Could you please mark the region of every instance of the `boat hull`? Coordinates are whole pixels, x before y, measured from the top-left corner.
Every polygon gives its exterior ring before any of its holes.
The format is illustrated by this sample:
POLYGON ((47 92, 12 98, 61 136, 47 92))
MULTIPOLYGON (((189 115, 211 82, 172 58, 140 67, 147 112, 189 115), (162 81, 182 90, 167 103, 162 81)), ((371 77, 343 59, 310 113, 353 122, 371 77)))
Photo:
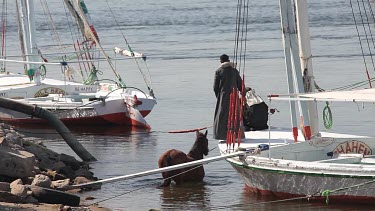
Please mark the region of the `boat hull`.
MULTIPOLYGON (((0 74, 0 97, 10 98, 31 105, 35 105, 48 110, 57 116, 61 121, 67 125, 104 125, 109 124, 134 126, 139 127, 150 128, 144 118, 150 113, 156 103, 156 99, 139 90, 125 89, 120 88, 115 84, 86 85, 81 83, 51 79, 44 79, 42 84, 37 85, 31 82, 26 75, 0 74)), ((7 109, 0 108, 0 121, 15 125, 30 125, 49 124, 46 120, 40 119, 7 109)))
MULTIPOLYGON (((126 104, 123 99, 111 99, 104 102, 96 102, 87 106, 81 107, 77 105, 66 106, 65 103, 63 107, 55 106, 52 107, 44 105, 37 105, 48 110, 54 114, 65 124, 69 126, 72 125, 106 125, 110 124, 115 125, 123 125, 150 128, 149 126, 143 117, 143 114, 135 108, 126 104)), ((46 120, 41 119, 8 109, 0 108, 0 121, 15 125, 26 125, 24 124, 32 125, 49 124, 46 120)), ((149 113, 151 112, 143 109, 143 113, 149 113)))
MULTIPOLYGON (((328 193, 329 203, 374 204, 375 204, 375 168, 375 156, 372 154, 375 149, 374 138, 370 137, 349 135, 345 134, 323 133, 321 137, 317 137, 307 142, 301 142, 295 143, 290 130, 286 130, 273 128, 274 134, 271 139, 266 139, 268 135, 268 131, 257 131, 244 133, 247 138, 241 141, 241 147, 235 146, 235 150, 247 150, 246 156, 228 158, 227 160, 240 176, 249 190, 258 194, 275 196, 281 198, 288 198, 301 197, 306 199, 323 201, 325 203, 327 198, 324 193, 328 193), (268 146, 264 148, 258 148, 262 145, 268 146)), ((219 147, 222 155, 229 154, 232 150, 227 148, 225 141, 219 141, 219 147)))
POLYGON ((268 169, 254 168, 250 166, 242 166, 231 163, 234 169, 239 173, 249 190, 258 194, 265 195, 272 195, 281 198, 305 197, 314 200, 325 201, 328 197, 320 195, 321 191, 328 190, 333 191, 328 195, 329 203, 341 203, 345 202, 349 203, 368 204, 375 204, 375 185, 374 178, 370 177, 366 178, 357 178, 334 176, 329 176, 322 174, 311 175, 298 172, 295 173, 283 171, 271 171, 268 169), (347 188, 359 184, 366 184, 361 187, 347 188), (334 190, 343 189, 340 191, 334 192, 334 190))

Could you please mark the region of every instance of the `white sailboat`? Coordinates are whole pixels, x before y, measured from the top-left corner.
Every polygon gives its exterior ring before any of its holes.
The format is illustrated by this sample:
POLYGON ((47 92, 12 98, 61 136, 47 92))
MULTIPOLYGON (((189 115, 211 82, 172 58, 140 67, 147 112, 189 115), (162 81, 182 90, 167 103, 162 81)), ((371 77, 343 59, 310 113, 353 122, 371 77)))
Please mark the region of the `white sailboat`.
MULTIPOLYGON (((146 77, 138 63, 145 62, 146 58, 143 54, 132 51, 125 37, 123 37, 128 49, 113 48, 112 54, 127 56, 136 62, 146 83, 149 93, 146 93, 135 87, 126 86, 119 73, 116 66, 112 61, 107 52, 101 45, 98 35, 91 21, 85 2, 81 0, 62 0, 65 10, 72 16, 66 30, 70 30, 73 43, 68 45, 62 43, 46 1, 40 1, 52 29, 52 38, 57 41, 58 52, 45 53, 37 43, 38 39, 36 32, 33 0, 16 0, 17 16, 22 55, 15 57, 6 55, 5 41, 7 37, 7 14, 2 12, 2 49, 0 57, 1 70, 0 75, 0 97, 5 97, 41 107, 49 110, 54 113, 67 125, 95 125, 110 124, 136 126, 150 128, 144 117, 150 113, 156 103, 152 88, 150 75, 146 77), (99 63, 104 61, 108 67, 99 66, 114 73, 113 80, 98 79, 99 63), (61 69, 61 77, 47 78, 46 73, 52 68, 61 69), (25 67, 16 67, 17 63, 25 67), (78 77, 82 80, 74 80, 78 77)), ((44 123, 44 120, 6 109, 0 108, 0 121, 15 124, 34 124, 44 123)), ((3 8, 3 11, 8 11, 8 8, 3 8)), ((4 7, 9 5, 3 3, 4 7)))
POLYGON ((373 204, 375 197, 375 158, 374 154, 375 144, 375 138, 365 136, 320 132, 317 122, 316 102, 322 101, 337 102, 375 102, 375 88, 359 90, 312 93, 304 93, 301 67, 307 67, 311 81, 310 86, 314 85, 312 74, 311 58, 308 23, 307 0, 294 1, 288 0, 280 0, 280 10, 282 34, 284 43, 284 49, 289 88, 289 94, 268 96, 272 101, 281 100, 290 101, 292 129, 275 128, 270 126, 269 130, 251 131, 245 133, 246 138, 234 143, 220 140, 218 146, 222 155, 227 155, 239 151, 247 151, 246 155, 237 156, 226 159, 239 174, 249 189, 260 194, 269 194, 289 198, 293 197, 322 200, 329 202, 373 204), (297 129, 296 102, 300 110, 302 130, 297 129), (296 9, 295 15, 293 11, 294 5, 296 9))

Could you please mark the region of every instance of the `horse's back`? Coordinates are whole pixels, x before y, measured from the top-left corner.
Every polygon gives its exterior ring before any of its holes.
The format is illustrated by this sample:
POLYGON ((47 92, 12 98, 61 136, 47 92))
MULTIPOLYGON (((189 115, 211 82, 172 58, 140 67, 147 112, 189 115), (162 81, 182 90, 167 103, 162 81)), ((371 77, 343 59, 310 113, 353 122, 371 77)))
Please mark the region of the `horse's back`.
POLYGON ((164 167, 179 164, 187 162, 187 155, 183 152, 179 150, 173 149, 167 151, 161 155, 158 161, 159 168, 164 167))

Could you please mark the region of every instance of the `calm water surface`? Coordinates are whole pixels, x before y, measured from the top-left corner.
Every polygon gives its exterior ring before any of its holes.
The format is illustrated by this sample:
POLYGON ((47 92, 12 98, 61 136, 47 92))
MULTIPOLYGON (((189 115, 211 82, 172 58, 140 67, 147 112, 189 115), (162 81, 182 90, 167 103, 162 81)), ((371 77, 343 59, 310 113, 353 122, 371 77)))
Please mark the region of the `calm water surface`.
MULTIPOLYGON (((129 130, 119 127, 89 129, 85 128, 75 128, 74 133, 82 143, 99 161, 91 164, 94 175, 100 178, 106 178, 140 172, 157 168, 157 160, 164 151, 173 148, 188 152, 195 138, 195 133, 171 134, 166 131, 198 128, 212 125, 215 99, 212 87, 214 72, 219 65, 218 56, 224 53, 232 55, 233 50, 236 9, 236 1, 193 0, 187 1, 162 0, 156 1, 140 0, 136 1, 124 0, 110 0, 109 2, 133 50, 145 53, 148 57, 148 65, 151 71, 155 93, 158 103, 147 119, 152 128, 151 132, 135 130, 129 130)), ((100 201, 100 205, 117 210, 148 210, 152 208, 164 210, 360 210, 369 208, 353 206, 336 206, 297 201, 265 203, 276 199, 258 196, 248 192, 240 178, 228 163, 221 161, 205 165, 206 175, 203 183, 179 187, 161 188, 157 187, 162 181, 159 174, 126 181, 104 184, 100 190, 84 193, 96 198, 92 203, 100 201)), ((321 87, 328 89, 364 80, 365 74, 349 2, 345 0, 310 1, 310 12, 314 70, 316 80, 321 87)), ((246 84, 254 88, 263 98, 270 93, 287 93, 280 29, 278 1, 256 1, 251 3, 246 76, 246 84)), ((362 134, 362 129, 366 128, 365 135, 369 135, 373 132, 370 126, 374 107, 354 104, 345 105, 338 103, 332 105, 334 121, 333 131, 340 132, 362 134), (351 118, 357 115, 361 120, 351 118)), ((86 1, 88 8, 104 47, 111 48, 117 43, 125 46, 107 7, 106 1, 86 1)), ((25 134, 37 139, 45 140, 47 146, 59 152, 74 154, 60 137, 49 130, 32 130, 25 134)), ((123 63, 122 75, 128 86, 136 86, 144 89, 140 75, 134 64, 123 63)), ((272 117, 273 126, 289 125, 287 103, 272 103, 270 107, 275 107, 281 111, 272 117)), ((44 46, 50 43, 50 34, 40 7, 37 5, 38 13, 37 25, 39 34, 38 38, 44 46)), ((65 27, 65 12, 60 1, 52 0, 49 7, 56 16, 56 25, 59 30, 65 27)), ((9 52, 17 54, 18 43, 16 35, 16 25, 11 25, 9 29, 14 36, 8 39, 8 45, 17 46, 9 52)), ((211 156, 219 155, 216 141, 212 139, 212 130, 209 129, 211 156)), ((59 70, 51 70, 49 77, 59 77, 59 70)), ((104 77, 114 77, 103 66, 104 77)), ((66 37, 70 36, 66 30, 66 37)))

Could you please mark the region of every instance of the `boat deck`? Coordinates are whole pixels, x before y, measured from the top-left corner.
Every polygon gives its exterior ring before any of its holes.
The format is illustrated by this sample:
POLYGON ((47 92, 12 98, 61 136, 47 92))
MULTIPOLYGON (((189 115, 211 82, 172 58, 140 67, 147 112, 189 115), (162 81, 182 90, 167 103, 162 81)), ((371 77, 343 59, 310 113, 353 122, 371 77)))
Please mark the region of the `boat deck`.
MULTIPOLYGON (((271 130, 249 131, 245 132, 245 139, 242 139, 240 146, 242 148, 248 148, 252 149, 257 148, 261 144, 266 144, 272 146, 284 145, 289 144, 295 143, 291 129, 281 128, 275 127, 271 127, 271 130)), ((357 139, 362 138, 369 138, 371 137, 346 134, 337 133, 321 132, 321 137, 335 138, 357 139)), ((227 150, 226 141, 224 140, 219 140, 219 147, 221 151, 227 150)), ((298 142, 305 142, 304 138, 301 131, 299 131, 298 142)), ((235 144, 234 148, 237 149, 239 145, 235 144)))
MULTIPOLYGON (((33 86, 36 86, 36 84, 30 81, 29 77, 25 75, 17 74, 0 74, 0 91, 3 90, 7 90, 10 88, 14 89, 15 88, 25 88, 33 86)), ((81 83, 75 82, 67 81, 52 79, 47 79, 47 78, 42 81, 43 84, 52 85, 81 85, 81 83)))

